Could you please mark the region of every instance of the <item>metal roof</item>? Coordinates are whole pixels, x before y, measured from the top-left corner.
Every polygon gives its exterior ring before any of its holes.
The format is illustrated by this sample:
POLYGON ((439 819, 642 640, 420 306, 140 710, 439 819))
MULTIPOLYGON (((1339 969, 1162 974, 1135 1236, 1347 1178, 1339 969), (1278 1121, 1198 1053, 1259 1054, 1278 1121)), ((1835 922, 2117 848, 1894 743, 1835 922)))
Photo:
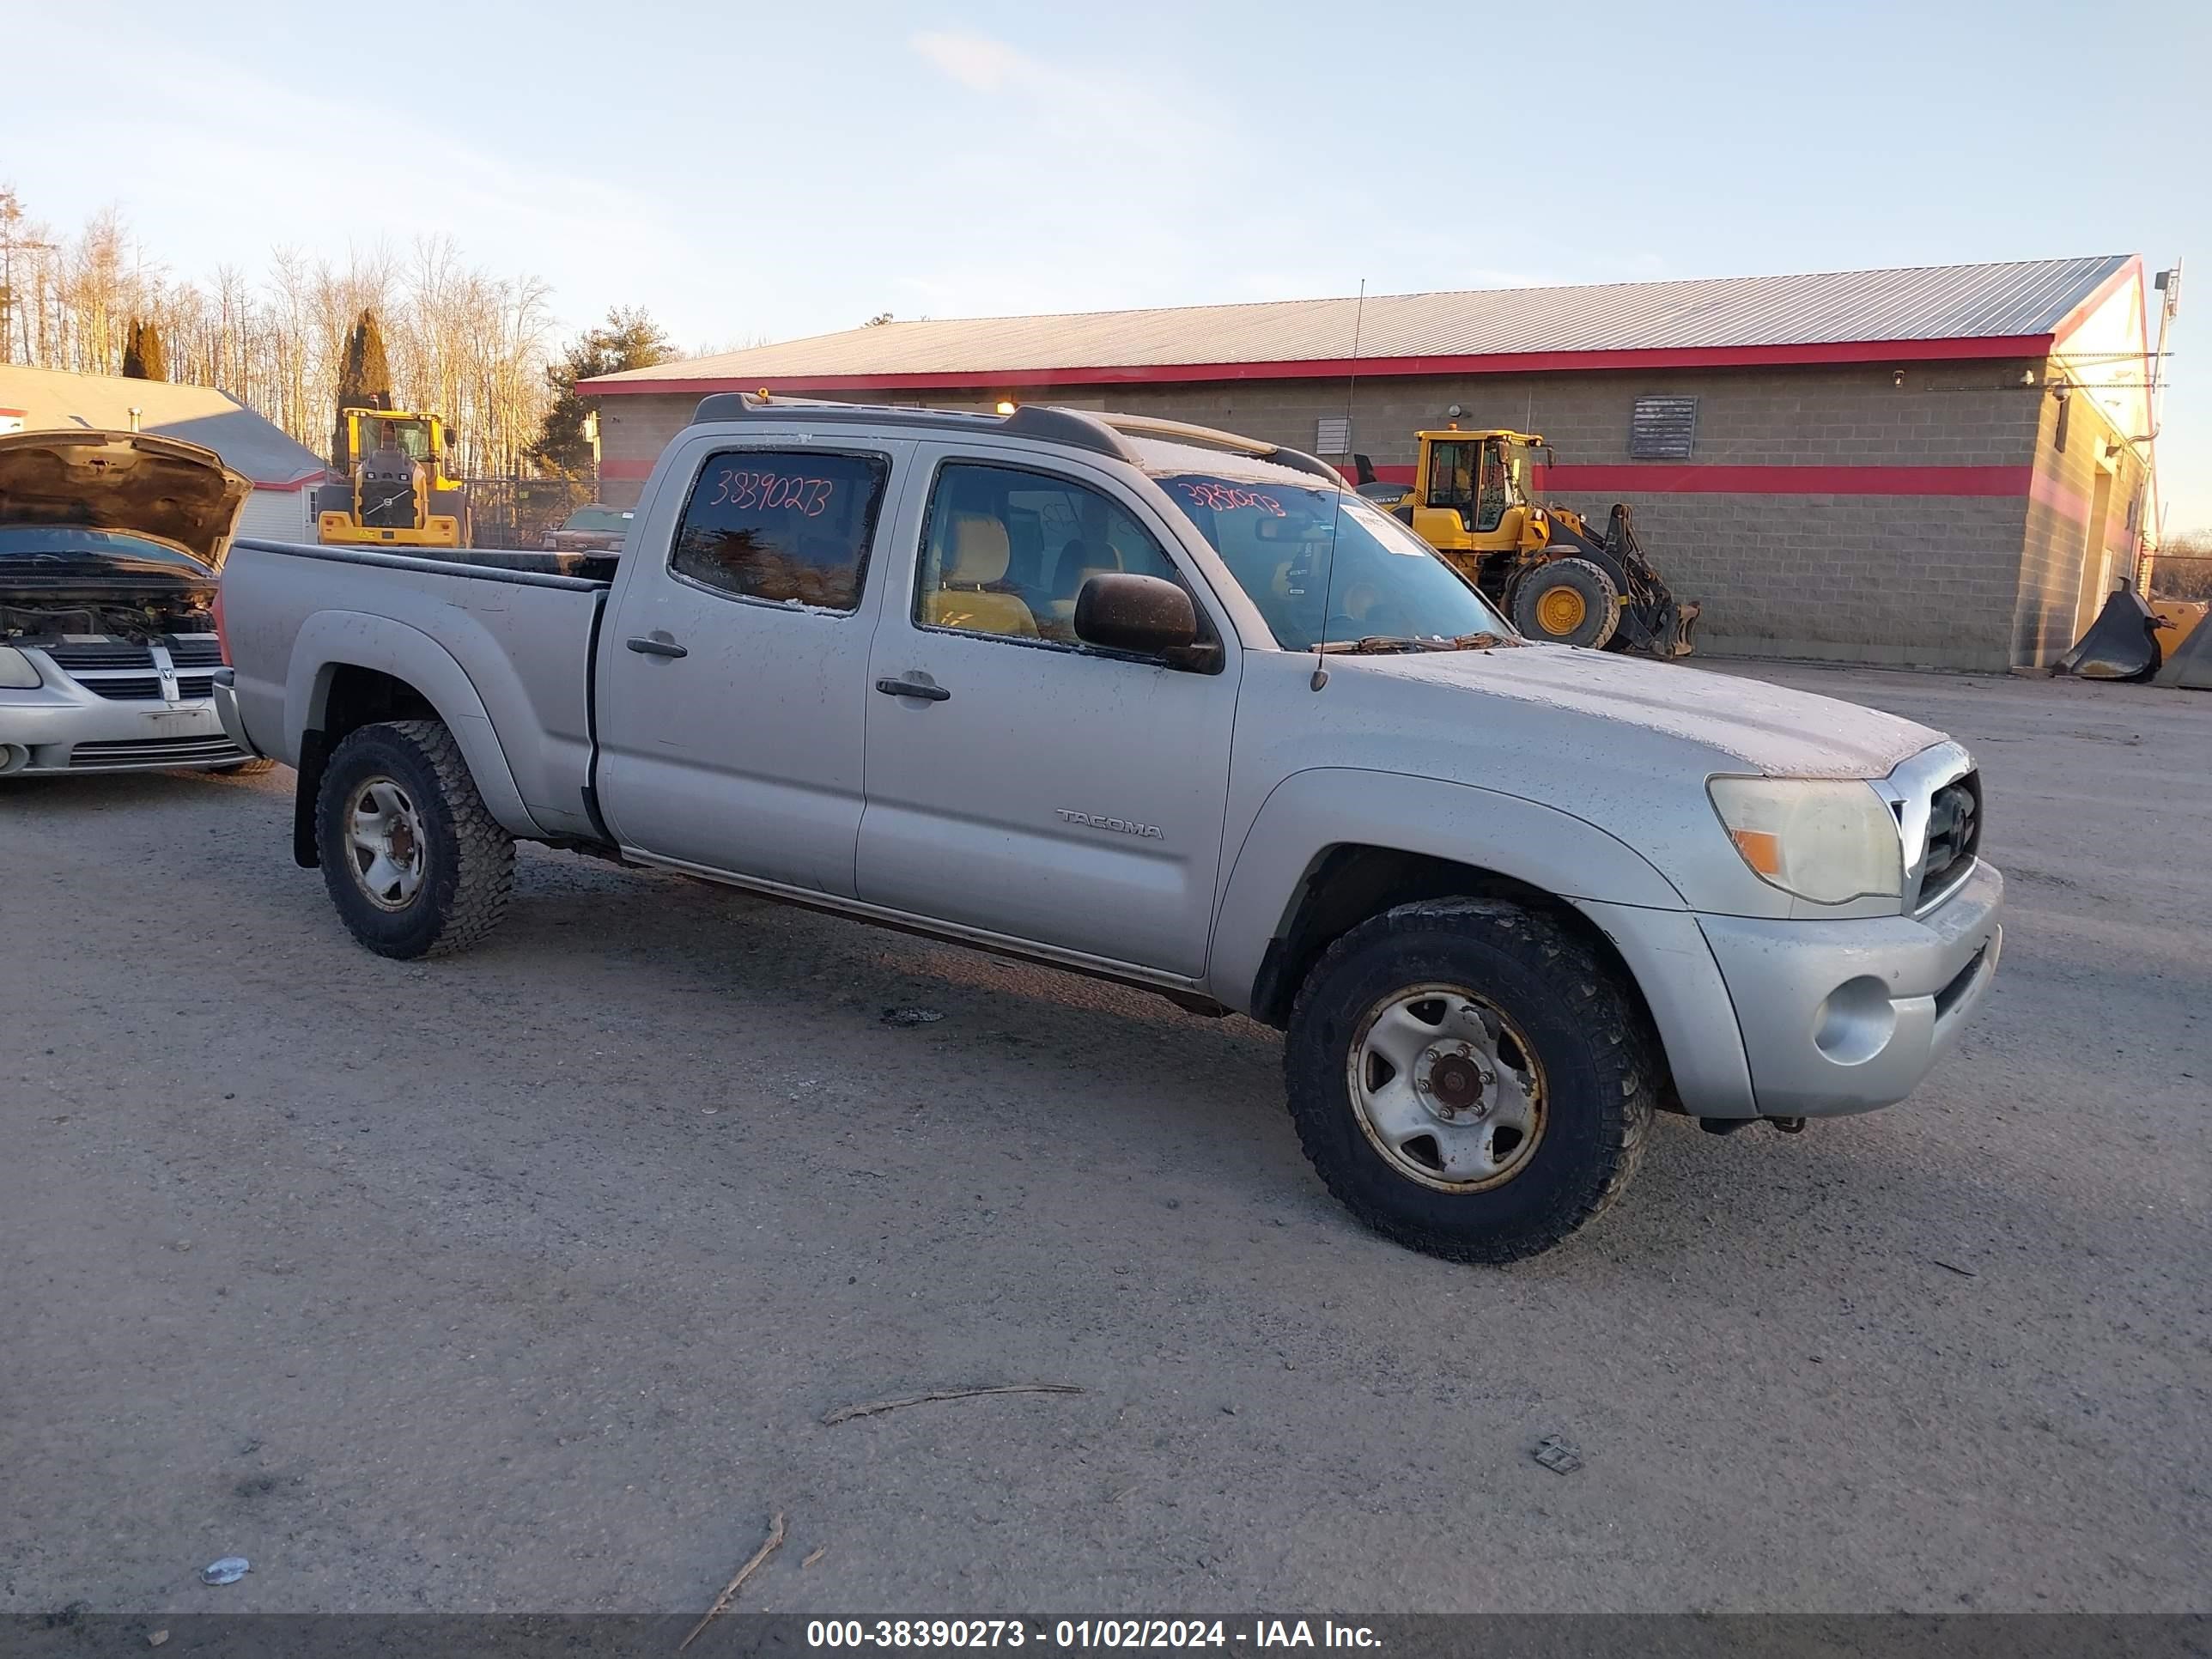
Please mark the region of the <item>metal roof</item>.
POLYGON ((83 428, 131 431, 132 407, 140 410, 138 430, 201 445, 219 455, 226 465, 261 487, 287 489, 323 477, 325 466, 319 457, 228 393, 211 387, 0 364, 0 410, 21 413, 27 429, 83 428))
POLYGON ((2130 255, 2022 262, 1536 289, 1426 293, 1328 299, 1157 309, 883 324, 601 377, 581 384, 593 392, 680 388, 710 381, 746 386, 866 380, 885 386, 921 384, 951 376, 1037 375, 1043 371, 1137 371, 1112 378, 1195 378, 1176 370, 1232 365, 1341 364, 1354 354, 1380 372, 1448 368, 1439 359, 1545 359, 1593 354, 1752 351, 1773 359, 1793 349, 1869 343, 2008 342, 2057 334, 2084 304, 2136 262, 2130 255))

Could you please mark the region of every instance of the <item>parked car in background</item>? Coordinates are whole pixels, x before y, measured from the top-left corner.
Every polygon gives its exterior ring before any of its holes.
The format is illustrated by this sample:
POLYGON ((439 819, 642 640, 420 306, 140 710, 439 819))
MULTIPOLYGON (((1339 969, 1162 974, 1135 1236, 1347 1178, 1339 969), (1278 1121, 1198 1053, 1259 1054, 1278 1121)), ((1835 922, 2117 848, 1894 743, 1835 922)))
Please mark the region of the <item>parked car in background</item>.
POLYGON ((507 907, 517 837, 593 852, 1153 989, 1188 1009, 1246 1013, 1284 1029, 1290 1108, 1316 1170, 1354 1213, 1401 1243, 1447 1257, 1504 1261, 1556 1244, 1614 1199, 1637 1164, 1653 1111, 1686 1111, 1716 1129, 1869 1110, 1902 1099, 1957 1040, 1990 987, 2000 952, 2002 879, 1978 857, 1981 793, 1972 757, 1938 732, 1853 704, 1522 637, 1463 576, 1317 459, 1222 432, 1042 407, 989 416, 709 396, 642 492, 636 536, 599 580, 462 553, 442 562, 243 541, 224 578, 224 720, 242 743, 299 766, 292 846, 364 947, 401 959, 473 945, 507 907))
POLYGON ((222 661, 213 613, 222 563, 251 484, 205 448, 173 440, 130 433, 59 429, 0 435, 0 775, 266 766, 226 736, 211 698, 212 676, 222 661))
POLYGON ((544 551, 574 553, 619 551, 633 518, 632 512, 595 504, 577 508, 560 525, 546 532, 542 544, 544 551))

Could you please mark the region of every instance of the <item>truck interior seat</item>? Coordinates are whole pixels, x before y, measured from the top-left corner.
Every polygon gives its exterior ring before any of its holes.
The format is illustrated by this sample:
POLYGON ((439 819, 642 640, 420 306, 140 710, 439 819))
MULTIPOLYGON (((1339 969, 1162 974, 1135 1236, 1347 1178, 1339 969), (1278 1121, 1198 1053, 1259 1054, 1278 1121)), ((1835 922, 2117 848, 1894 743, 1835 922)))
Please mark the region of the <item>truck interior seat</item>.
POLYGON ((1006 526, 998 517, 974 513, 958 513, 951 517, 939 586, 926 595, 925 617, 933 625, 975 631, 1027 637, 1037 636, 1036 621, 1029 605, 1017 595, 991 589, 1006 576, 1012 547, 1006 526))

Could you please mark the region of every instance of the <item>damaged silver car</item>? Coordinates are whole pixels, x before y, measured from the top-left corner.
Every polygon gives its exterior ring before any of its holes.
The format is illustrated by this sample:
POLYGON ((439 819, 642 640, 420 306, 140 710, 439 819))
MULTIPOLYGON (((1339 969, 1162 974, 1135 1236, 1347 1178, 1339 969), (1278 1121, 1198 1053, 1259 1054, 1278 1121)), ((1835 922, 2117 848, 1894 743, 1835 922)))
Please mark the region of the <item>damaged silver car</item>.
POLYGON ((214 616, 219 573, 251 484, 207 448, 137 433, 61 429, 0 435, 0 776, 185 768, 246 769, 263 766, 225 734, 211 698, 213 678, 223 658, 214 616))

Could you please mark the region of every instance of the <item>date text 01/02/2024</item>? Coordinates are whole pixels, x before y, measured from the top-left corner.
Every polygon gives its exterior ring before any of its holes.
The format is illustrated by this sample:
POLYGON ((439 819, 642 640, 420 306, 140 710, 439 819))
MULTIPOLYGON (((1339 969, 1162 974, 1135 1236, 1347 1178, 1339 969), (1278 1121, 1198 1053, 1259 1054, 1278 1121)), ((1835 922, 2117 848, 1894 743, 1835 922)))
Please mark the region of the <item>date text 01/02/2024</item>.
POLYGON ((1301 1648, 1373 1648, 1381 1644, 1371 1627, 1301 1619, 1254 1620, 1249 1626, 1220 1620, 1123 1619, 1058 1620, 1048 1626, 1018 1619, 859 1620, 810 1620, 805 1632, 809 1648, 1018 1648, 1034 1644, 1060 1649, 1301 1648))

